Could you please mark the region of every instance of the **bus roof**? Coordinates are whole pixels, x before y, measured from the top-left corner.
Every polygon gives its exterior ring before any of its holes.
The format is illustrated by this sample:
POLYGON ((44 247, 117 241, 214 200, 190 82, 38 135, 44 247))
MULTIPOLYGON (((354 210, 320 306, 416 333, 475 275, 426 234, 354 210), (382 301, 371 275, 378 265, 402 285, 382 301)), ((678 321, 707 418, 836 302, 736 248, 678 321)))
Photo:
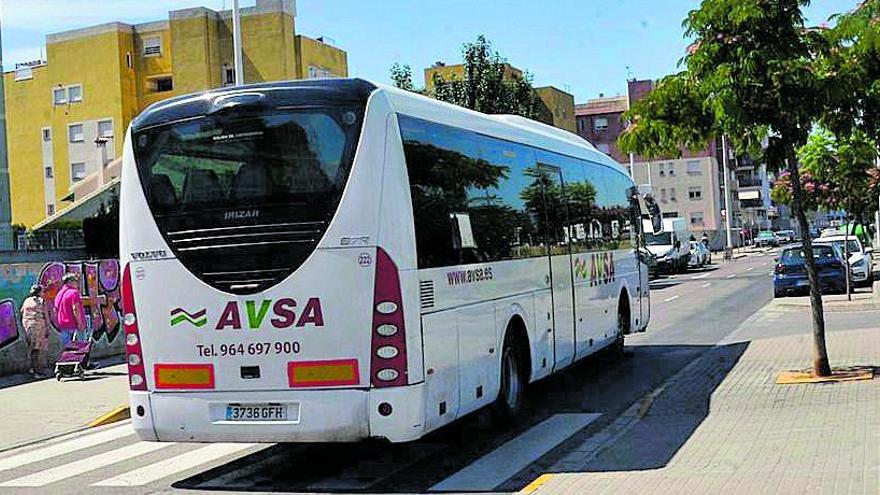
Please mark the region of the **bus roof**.
POLYGON ((461 128, 502 139, 526 144, 549 151, 584 159, 610 167, 625 175, 628 175, 620 164, 594 147, 590 142, 571 132, 517 115, 489 115, 394 87, 376 83, 378 90, 386 94, 394 110, 399 113, 461 128))
POLYGON ((132 122, 131 129, 135 131, 177 120, 209 114, 221 105, 223 100, 237 94, 246 100, 249 92, 257 96, 264 95, 260 104, 285 104, 285 96, 290 97, 289 89, 298 89, 296 97, 326 101, 330 99, 339 100, 365 101, 368 96, 375 92, 380 92, 386 97, 395 112, 469 130, 501 139, 517 142, 565 155, 581 158, 610 167, 626 175, 620 164, 598 150, 588 141, 573 133, 539 122, 516 115, 491 115, 478 112, 401 89, 356 78, 330 78, 272 82, 221 88, 170 98, 151 105, 132 122))

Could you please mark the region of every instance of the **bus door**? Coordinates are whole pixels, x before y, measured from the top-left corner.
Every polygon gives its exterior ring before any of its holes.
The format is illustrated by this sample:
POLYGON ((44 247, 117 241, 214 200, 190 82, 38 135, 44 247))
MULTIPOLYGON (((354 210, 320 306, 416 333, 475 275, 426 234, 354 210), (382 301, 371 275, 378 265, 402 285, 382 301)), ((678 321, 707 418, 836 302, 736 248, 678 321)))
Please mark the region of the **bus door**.
POLYGON ((575 323, 573 295, 573 276, 568 229, 568 214, 566 204, 566 197, 561 168, 538 164, 535 181, 541 185, 543 211, 541 217, 547 242, 550 266, 550 281, 552 289, 554 352, 555 370, 569 365, 574 361, 575 347, 575 323))

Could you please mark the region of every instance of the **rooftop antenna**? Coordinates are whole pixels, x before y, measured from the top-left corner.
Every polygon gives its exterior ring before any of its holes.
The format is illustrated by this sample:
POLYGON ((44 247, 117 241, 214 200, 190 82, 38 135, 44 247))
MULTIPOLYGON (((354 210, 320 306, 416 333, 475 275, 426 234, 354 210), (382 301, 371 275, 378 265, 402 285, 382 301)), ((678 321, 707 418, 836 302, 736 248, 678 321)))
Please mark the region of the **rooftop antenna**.
POLYGON ((634 80, 633 72, 630 66, 628 64, 625 68, 626 70, 626 74, 627 80, 634 80))

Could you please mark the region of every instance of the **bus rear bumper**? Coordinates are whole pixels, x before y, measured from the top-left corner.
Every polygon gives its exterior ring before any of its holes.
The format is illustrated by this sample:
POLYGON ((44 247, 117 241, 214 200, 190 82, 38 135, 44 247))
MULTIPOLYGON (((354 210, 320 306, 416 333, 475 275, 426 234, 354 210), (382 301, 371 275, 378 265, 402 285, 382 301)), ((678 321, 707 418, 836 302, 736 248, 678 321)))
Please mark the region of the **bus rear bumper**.
MULTIPOLYGON (((304 442, 354 442, 376 437, 395 442, 409 441, 419 438, 424 432, 423 389, 421 385, 367 390, 309 390, 262 392, 159 393, 151 392, 130 392, 132 425, 142 440, 176 442, 242 442, 265 443, 304 442), (282 404, 288 411, 286 421, 226 421, 225 413, 228 404, 282 404), (387 416, 381 415, 379 406, 384 403, 390 405, 392 412, 387 416)), ((382 406, 382 411, 387 412, 387 406, 382 406)))

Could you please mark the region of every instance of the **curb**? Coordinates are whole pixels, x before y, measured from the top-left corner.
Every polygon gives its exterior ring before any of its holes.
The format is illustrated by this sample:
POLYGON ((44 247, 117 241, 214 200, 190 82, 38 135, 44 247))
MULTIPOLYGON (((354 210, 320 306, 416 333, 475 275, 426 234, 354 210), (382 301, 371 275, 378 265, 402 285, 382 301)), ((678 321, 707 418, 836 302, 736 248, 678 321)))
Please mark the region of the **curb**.
POLYGON ((87 426, 90 428, 97 427, 125 420, 130 419, 130 408, 128 404, 119 406, 104 414, 90 422, 87 426))

